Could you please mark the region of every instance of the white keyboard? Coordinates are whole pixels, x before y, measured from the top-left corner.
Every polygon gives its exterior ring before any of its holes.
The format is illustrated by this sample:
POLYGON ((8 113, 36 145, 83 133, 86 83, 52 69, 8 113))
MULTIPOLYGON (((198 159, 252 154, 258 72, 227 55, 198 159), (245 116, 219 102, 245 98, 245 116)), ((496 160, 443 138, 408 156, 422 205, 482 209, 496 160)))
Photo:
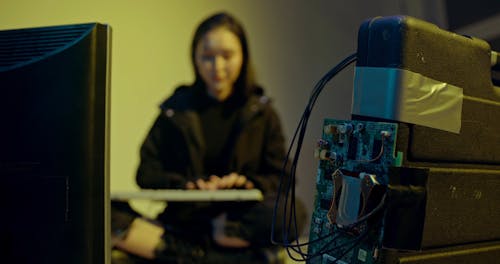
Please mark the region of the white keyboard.
POLYGON ((239 189, 217 190, 193 190, 171 189, 165 189, 159 190, 149 190, 123 191, 111 192, 110 196, 111 200, 120 201, 136 200, 140 199, 144 200, 169 201, 246 201, 263 201, 263 196, 260 190, 256 189, 243 190, 239 189))

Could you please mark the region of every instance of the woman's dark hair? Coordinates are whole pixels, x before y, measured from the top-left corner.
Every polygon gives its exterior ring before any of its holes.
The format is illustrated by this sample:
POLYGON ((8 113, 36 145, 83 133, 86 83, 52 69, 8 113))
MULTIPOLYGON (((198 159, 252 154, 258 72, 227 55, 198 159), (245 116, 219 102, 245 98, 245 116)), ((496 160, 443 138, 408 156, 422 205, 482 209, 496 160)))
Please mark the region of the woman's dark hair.
POLYGON ((199 87, 203 87, 205 86, 200 74, 196 66, 196 47, 199 42, 207 32, 216 28, 223 27, 229 30, 237 36, 242 46, 243 62, 240 74, 234 85, 234 90, 232 95, 243 99, 253 93, 256 88, 253 69, 250 61, 248 44, 245 32, 243 26, 239 21, 229 14, 224 12, 219 12, 207 18, 200 23, 195 32, 191 45, 191 58, 195 73, 195 80, 192 86, 199 87))

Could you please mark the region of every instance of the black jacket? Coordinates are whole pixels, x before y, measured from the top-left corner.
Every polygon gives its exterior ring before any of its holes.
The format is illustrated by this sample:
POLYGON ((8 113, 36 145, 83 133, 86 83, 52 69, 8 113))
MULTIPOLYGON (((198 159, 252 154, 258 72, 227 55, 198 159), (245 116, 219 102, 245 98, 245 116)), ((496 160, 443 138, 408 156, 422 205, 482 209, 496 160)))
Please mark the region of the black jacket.
MULTIPOLYGON (((205 143, 201 129, 201 125, 197 110, 200 105, 201 89, 192 87, 182 86, 177 89, 172 96, 161 105, 161 112, 154 123, 141 148, 140 153, 141 157, 136 179, 138 184, 141 188, 156 189, 166 188, 183 189, 187 181, 206 177, 211 173, 204 170, 203 164, 205 148, 205 143)), ((265 198, 274 196, 278 188, 279 180, 285 155, 284 140, 280 121, 268 98, 264 96, 252 95, 241 107, 237 124, 229 139, 230 143, 227 149, 227 154, 230 170, 244 175, 252 181, 263 193, 265 198)), ((192 222, 194 217, 202 222, 217 212, 213 212, 213 206, 205 203, 169 203, 165 212, 159 217, 163 222, 176 223, 192 222)))

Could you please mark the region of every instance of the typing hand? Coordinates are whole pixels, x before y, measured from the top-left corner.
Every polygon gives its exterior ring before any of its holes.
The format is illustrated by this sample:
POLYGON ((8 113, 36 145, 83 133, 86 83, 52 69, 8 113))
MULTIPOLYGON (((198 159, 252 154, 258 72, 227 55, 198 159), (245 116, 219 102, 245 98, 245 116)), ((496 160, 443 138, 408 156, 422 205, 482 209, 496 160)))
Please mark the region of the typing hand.
POLYGON ((186 189, 196 189, 206 190, 229 189, 233 189, 237 188, 250 189, 254 188, 254 184, 246 178, 246 176, 238 174, 233 172, 227 175, 220 177, 216 175, 211 175, 208 180, 199 179, 194 182, 190 182, 186 183, 186 189))

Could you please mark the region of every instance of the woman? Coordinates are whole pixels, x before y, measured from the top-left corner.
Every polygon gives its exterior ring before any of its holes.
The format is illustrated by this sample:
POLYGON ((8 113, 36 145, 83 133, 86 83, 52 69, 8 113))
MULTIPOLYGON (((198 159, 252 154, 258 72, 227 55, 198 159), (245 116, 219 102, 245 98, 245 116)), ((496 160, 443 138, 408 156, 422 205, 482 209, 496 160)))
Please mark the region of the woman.
POLYGON ((173 189, 212 189, 257 188, 263 192, 264 202, 224 202, 204 203, 170 202, 158 219, 165 227, 163 248, 157 251, 155 257, 175 262, 202 263, 266 263, 264 250, 272 247, 270 240, 273 207, 279 182, 279 176, 285 156, 284 139, 279 119, 268 98, 263 95, 263 91, 254 81, 245 33, 240 23, 227 13, 218 13, 203 21, 196 30, 191 47, 191 57, 196 79, 192 85, 179 87, 160 107, 161 111, 145 140, 140 150, 141 160, 137 174, 137 183, 141 188, 154 189, 168 188, 173 189))

